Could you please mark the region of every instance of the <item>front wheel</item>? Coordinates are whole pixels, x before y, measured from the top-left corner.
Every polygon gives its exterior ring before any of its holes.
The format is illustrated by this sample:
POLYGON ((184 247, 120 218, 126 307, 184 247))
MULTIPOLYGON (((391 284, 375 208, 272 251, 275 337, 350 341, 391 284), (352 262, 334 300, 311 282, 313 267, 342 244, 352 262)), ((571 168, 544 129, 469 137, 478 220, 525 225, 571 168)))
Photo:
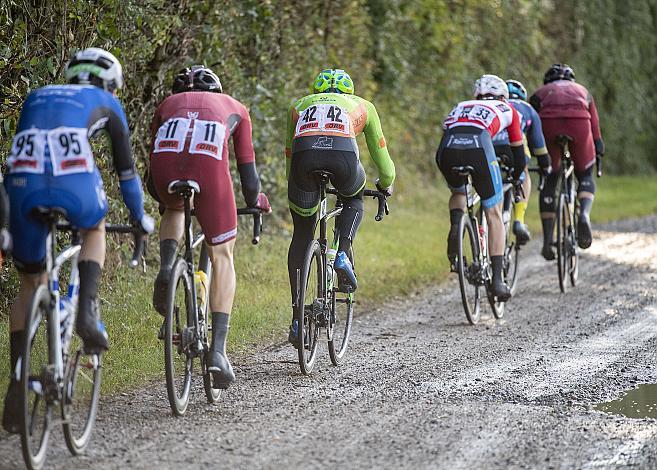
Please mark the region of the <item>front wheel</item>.
POLYGON ((194 340, 193 333, 193 299, 192 280, 187 270, 187 263, 180 257, 174 264, 168 286, 164 341, 166 383, 169 402, 174 415, 181 416, 185 413, 188 405, 191 386, 193 359, 190 348, 194 340))
POLYGON ((479 242, 479 234, 475 232, 471 221, 468 215, 464 214, 459 223, 458 255, 457 266, 462 301, 466 317, 469 323, 473 325, 479 321, 480 315, 480 293, 482 269, 480 257, 479 242))
POLYGON ((300 281, 298 287, 299 292, 295 314, 295 319, 297 320, 299 337, 298 356, 301 372, 306 375, 311 373, 316 360, 320 328, 320 317, 323 313, 325 299, 324 294, 323 265, 321 253, 321 246, 317 240, 313 240, 308 246, 300 274, 300 281))
POLYGON ((74 337, 71 350, 73 351, 68 357, 66 368, 66 378, 64 384, 64 396, 62 402, 62 408, 65 419, 63 426, 64 437, 69 451, 74 455, 79 455, 84 451, 90 441, 98 407, 100 392, 102 364, 102 354, 85 354, 81 341, 78 337, 74 337))
MULTIPOLYGON (((350 337, 353 315, 354 293, 343 293, 338 291, 334 286, 331 302, 331 316, 330 320, 331 324, 330 330, 332 335, 328 343, 329 356, 333 365, 338 366, 343 362, 347 349, 350 337)), ((349 253, 349 257, 355 270, 353 247, 349 253)), ((327 273, 329 272, 333 273, 332 269, 327 269, 327 273)))
POLYGON ((567 289, 567 281, 566 277, 568 273, 570 244, 569 237, 570 217, 568 205, 565 194, 561 194, 558 201, 556 217, 556 237, 557 253, 559 284, 561 292, 565 293, 567 289))
POLYGON ((26 324, 20 370, 21 403, 21 439, 23 458, 28 469, 40 469, 44 465, 58 390, 54 374, 55 370, 50 349, 50 328, 47 321, 54 306, 53 299, 46 285, 42 285, 37 288, 33 296, 26 320, 26 324))
POLYGON ((570 281, 572 286, 575 287, 578 279, 579 261, 579 249, 577 243, 577 235, 576 228, 580 213, 579 200, 576 198, 574 209, 574 214, 572 218, 571 229, 572 236, 571 237, 571 250, 569 274, 570 274, 570 281))
MULTIPOLYGON (((209 339, 209 329, 208 327, 210 319, 208 314, 209 310, 209 295, 212 276, 212 268, 207 251, 207 246, 203 243, 201 250, 199 262, 199 270, 205 272, 207 279, 207 286, 205 296, 204 310, 200 318, 203 320, 202 325, 204 340, 204 350, 207 350, 209 339)), ((213 381, 212 374, 207 371, 207 366, 204 356, 202 364, 202 369, 204 389, 208 404, 214 404, 220 399, 222 390, 213 387, 213 381)))

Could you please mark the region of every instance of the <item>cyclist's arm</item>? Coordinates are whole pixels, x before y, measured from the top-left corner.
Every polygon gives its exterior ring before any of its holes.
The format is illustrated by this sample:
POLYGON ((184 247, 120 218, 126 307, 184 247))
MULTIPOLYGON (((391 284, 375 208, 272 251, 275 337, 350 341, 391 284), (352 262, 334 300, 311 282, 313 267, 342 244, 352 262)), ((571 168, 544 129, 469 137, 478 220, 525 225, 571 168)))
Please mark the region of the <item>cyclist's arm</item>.
POLYGON ((589 110, 591 117, 591 126, 592 134, 594 141, 596 153, 598 155, 603 155, 605 150, 604 145, 601 134, 599 123, 599 117, 595 103, 593 98, 589 93, 589 110))
POLYGON ((113 165, 118 175, 121 194, 124 202, 134 220, 141 221, 145 213, 143 206, 143 192, 140 178, 136 171, 130 144, 130 135, 125 114, 118 101, 115 97, 110 107, 100 108, 102 115, 96 123, 91 125, 91 130, 96 131, 94 125, 108 133, 111 146, 113 159, 113 165))
POLYGON ((381 187, 386 188, 390 187, 394 182, 396 174, 394 164, 388 152, 384 135, 383 134, 378 114, 375 108, 369 101, 362 100, 366 107, 367 115, 367 119, 364 132, 368 149, 371 157, 377 167, 379 174, 379 183, 381 187))
POLYGON ((252 125, 248 111, 245 106, 241 106, 239 115, 231 115, 229 119, 238 120, 237 124, 232 134, 235 153, 242 189, 242 193, 247 206, 252 207, 256 205, 260 188, 260 180, 256 169, 254 149, 252 139, 252 125))
POLYGON ((540 168, 547 169, 551 164, 550 158, 547 150, 542 128, 541 120, 537 112, 532 108, 532 121, 527 131, 528 138, 532 155, 536 157, 540 168))

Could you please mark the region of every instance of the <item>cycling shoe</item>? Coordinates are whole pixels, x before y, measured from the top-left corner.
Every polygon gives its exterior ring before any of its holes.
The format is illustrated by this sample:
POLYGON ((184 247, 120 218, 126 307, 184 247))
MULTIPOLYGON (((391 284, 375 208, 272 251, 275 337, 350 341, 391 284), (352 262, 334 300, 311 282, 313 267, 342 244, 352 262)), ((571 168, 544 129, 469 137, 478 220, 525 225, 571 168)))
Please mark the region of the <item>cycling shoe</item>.
POLYGON ((291 344, 296 348, 294 349, 299 349, 299 341, 298 322, 295 318, 289 328, 288 341, 291 344))
POLYGON ((344 250, 337 253, 334 263, 334 269, 338 276, 338 291, 347 293, 355 291, 357 288, 357 280, 353 269, 352 264, 344 250))
POLYGON ((577 238, 578 246, 583 249, 586 249, 590 247, 592 243, 592 237, 591 224, 589 218, 584 216, 581 216, 578 221, 577 230, 577 238))
POLYGON ((8 433, 15 434, 20 433, 21 396, 20 383, 16 380, 12 378, 10 381, 4 403, 4 410, 2 420, 2 426, 8 433))
POLYGON ((531 238, 531 234, 530 233, 527 225, 520 222, 520 221, 516 220, 513 224, 513 232, 519 245, 522 246, 529 242, 531 238))
POLYGON ((159 271, 154 283, 153 300, 153 306, 158 313, 163 316, 166 314, 166 306, 168 286, 171 270, 164 269, 159 271))
POLYGON ((97 302, 93 302, 86 313, 80 309, 77 317, 76 326, 77 335, 83 340, 84 346, 84 351, 89 354, 97 354, 109 349, 109 341, 107 332, 104 324, 99 318, 97 302))
POLYGON ((511 296, 511 290, 504 281, 500 280, 496 280, 494 279, 491 286, 492 294, 496 297, 499 302, 506 302, 511 296))
POLYGON ((211 351, 208 352, 207 363, 207 369, 213 376, 213 384, 214 388, 223 389, 227 389, 235 380, 235 376, 231 365, 227 357, 222 354, 218 351, 211 351))
POLYGON ((551 261, 555 259, 556 257, 554 250, 552 246, 546 245, 544 245, 541 251, 541 253, 545 260, 551 261))

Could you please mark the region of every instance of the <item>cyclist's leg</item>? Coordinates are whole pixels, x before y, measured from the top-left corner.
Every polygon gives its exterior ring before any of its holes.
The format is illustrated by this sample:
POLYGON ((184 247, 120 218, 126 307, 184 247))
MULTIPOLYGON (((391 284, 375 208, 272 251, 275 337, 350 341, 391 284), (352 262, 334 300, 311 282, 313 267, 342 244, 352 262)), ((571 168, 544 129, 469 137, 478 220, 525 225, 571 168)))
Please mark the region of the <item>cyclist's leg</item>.
MULTIPOLYGON (((522 245, 526 243, 531 239, 531 235, 525 221, 525 215, 531 191, 531 179, 529 176, 527 164, 521 177, 522 191, 521 199, 513 204, 513 218, 514 222, 513 227, 513 231, 517 238, 519 244, 522 245)), ((527 162, 529 162, 529 158, 527 158, 527 162)))
POLYGON ((466 209, 466 199, 464 179, 452 173, 452 167, 468 164, 465 160, 467 156, 463 151, 468 149, 453 148, 446 146, 450 141, 453 132, 448 130, 443 137, 436 153, 436 162, 441 172, 446 180, 451 193, 448 205, 450 216, 450 229, 447 242, 447 255, 452 271, 456 271, 456 260, 458 248, 458 225, 466 209))
MULTIPOLYGON (((288 185, 288 202, 293 223, 293 233, 288 252, 288 272, 290 284, 291 303, 294 307, 296 300, 298 287, 297 282, 297 272, 302 268, 306 250, 314 235, 320 194, 317 180, 310 172, 321 168, 320 163, 316 157, 320 157, 324 152, 320 151, 303 151, 292 153, 288 185)), ((298 348, 298 326, 295 321, 295 311, 293 310, 288 339, 291 344, 298 348)))
POLYGON ((78 261, 80 284, 76 330, 83 341, 85 349, 89 351, 107 350, 109 346, 108 336, 103 323, 101 322, 97 297, 102 268, 104 264, 106 247, 104 218, 108 209, 108 205, 100 175, 97 169, 92 173, 82 173, 57 177, 51 185, 52 205, 58 205, 65 208, 69 222, 81 229, 82 246, 78 261), (94 193, 97 197, 88 197, 94 193))
POLYGON ((543 188, 540 192, 539 199, 539 205, 543 235, 543 239, 542 256, 547 260, 555 260, 555 255, 553 246, 553 240, 554 226, 556 215, 556 189, 558 181, 558 173, 553 173, 546 176, 543 188))
POLYGON ((226 346, 232 308, 236 286, 233 252, 237 230, 236 204, 228 166, 219 161, 206 160, 207 165, 199 169, 196 179, 199 183, 201 191, 195 195, 194 204, 196 217, 200 224, 206 239, 206 244, 212 267, 212 275, 209 292, 209 304, 212 321, 212 338, 207 363, 208 371, 214 374, 214 387, 225 389, 235 380, 235 375, 226 353, 226 346))
POLYGON ((593 168, 595 161, 595 147, 588 119, 571 119, 572 136, 574 140, 571 144, 571 153, 575 167, 575 174, 578 180, 577 197, 579 201, 580 208, 580 212, 577 229, 578 245, 584 249, 590 247, 592 240, 592 234, 590 218, 590 214, 593 203, 595 191, 595 184, 593 176, 593 168))
POLYGON ((10 380, 5 398, 2 425, 5 430, 11 433, 20 433, 20 391, 16 368, 22 349, 26 315, 36 288, 45 281, 45 242, 47 234, 47 227, 30 217, 30 210, 41 203, 40 198, 44 194, 45 181, 34 175, 15 175, 9 174, 5 182, 10 203, 10 229, 13 239, 13 261, 19 273, 20 284, 19 291, 11 307, 10 316, 10 380))
POLYGON ((482 147, 472 154, 473 161, 478 161, 473 179, 474 186, 482 200, 482 206, 485 211, 488 224, 488 245, 493 275, 492 282, 492 293, 501 301, 507 300, 511 295, 510 289, 505 283, 503 274, 504 254, 506 239, 502 213, 503 192, 502 177, 489 134, 487 132, 480 135, 482 147))
POLYGON ((160 205, 161 218, 159 233, 160 255, 160 268, 154 282, 153 299, 153 306, 158 313, 164 316, 166 308, 166 297, 171 270, 175 261, 178 245, 183 236, 184 228, 184 222, 183 201, 175 195, 168 194, 168 186, 171 181, 178 179, 186 179, 189 175, 185 172, 181 173, 177 155, 159 155, 151 160, 151 166, 147 183, 148 192, 160 205))

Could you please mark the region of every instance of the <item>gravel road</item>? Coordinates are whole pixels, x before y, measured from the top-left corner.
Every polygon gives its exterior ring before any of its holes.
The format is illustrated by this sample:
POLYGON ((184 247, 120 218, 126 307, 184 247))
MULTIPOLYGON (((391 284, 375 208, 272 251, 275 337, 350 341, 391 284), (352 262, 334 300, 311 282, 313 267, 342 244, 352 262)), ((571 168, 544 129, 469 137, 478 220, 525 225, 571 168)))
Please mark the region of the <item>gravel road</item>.
MULTIPOLYGON (((311 378, 300 375, 294 352, 287 344, 268 348, 234 360, 238 381, 215 406, 207 405, 198 385, 186 417, 175 419, 169 411, 163 379, 141 390, 103 400, 93 442, 85 457, 70 458, 59 433, 54 434, 48 459, 52 468, 314 468, 339 466, 349 468, 657 468, 657 421, 628 419, 594 411, 593 404, 613 398, 640 382, 657 382, 657 216, 599 226, 592 247, 582 256, 579 287, 567 294, 559 294, 556 267, 540 259, 536 242, 524 250, 519 293, 508 306, 505 320, 494 321, 487 308, 479 326, 466 325, 455 279, 356 318, 348 362, 340 368, 331 367, 325 349, 311 378)), ((0 433, 0 466, 21 467, 20 440, 0 433)))

